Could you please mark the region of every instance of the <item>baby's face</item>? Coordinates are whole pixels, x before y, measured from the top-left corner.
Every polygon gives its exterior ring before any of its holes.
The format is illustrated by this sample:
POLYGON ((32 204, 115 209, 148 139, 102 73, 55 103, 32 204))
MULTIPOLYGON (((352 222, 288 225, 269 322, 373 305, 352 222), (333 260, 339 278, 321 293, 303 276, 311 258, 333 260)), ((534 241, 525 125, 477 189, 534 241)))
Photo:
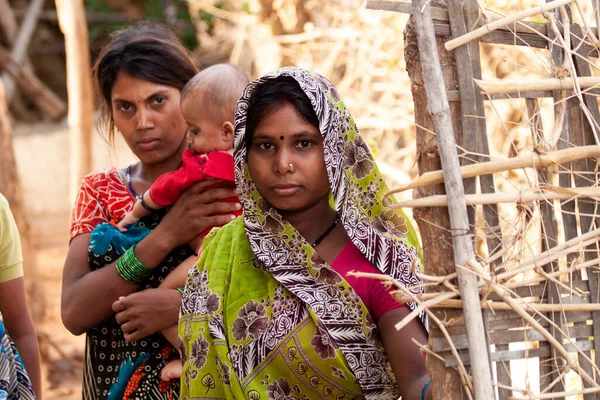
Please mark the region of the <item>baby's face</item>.
POLYGON ((181 105, 182 114, 187 124, 187 139, 193 149, 198 153, 205 153, 216 150, 226 151, 232 148, 232 141, 224 132, 222 121, 219 121, 208 108, 203 106, 202 101, 195 101, 194 96, 186 96, 181 105))

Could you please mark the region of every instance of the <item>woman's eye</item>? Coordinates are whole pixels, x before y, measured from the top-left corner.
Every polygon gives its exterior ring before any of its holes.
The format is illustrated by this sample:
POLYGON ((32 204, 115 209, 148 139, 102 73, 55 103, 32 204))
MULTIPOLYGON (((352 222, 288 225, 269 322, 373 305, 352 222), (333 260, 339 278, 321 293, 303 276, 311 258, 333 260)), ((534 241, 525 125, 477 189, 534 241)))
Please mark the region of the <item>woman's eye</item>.
POLYGON ((159 97, 161 96, 154 98, 154 103, 159 105, 164 103, 166 100, 166 98, 164 97, 159 97))
POLYGON ((310 147, 311 143, 310 141, 306 140, 302 140, 298 142, 298 146, 302 148, 306 148, 310 147))
POLYGON ((188 129, 188 132, 195 136, 197 136, 199 133, 200 132, 196 129, 188 129))
POLYGON ((119 111, 126 112, 130 111, 132 108, 133 107, 129 104, 121 104, 117 107, 119 111))
POLYGON ((264 150, 268 150, 272 148, 273 147, 271 143, 261 143, 257 145, 259 149, 264 150))

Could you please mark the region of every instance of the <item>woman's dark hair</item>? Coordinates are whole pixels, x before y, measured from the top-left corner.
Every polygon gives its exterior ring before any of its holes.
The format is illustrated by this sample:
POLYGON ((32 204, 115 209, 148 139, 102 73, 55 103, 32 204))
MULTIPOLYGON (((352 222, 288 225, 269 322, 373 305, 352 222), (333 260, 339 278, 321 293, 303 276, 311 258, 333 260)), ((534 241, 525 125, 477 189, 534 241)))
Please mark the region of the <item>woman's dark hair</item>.
POLYGON ((249 100, 247 115, 245 141, 246 151, 250 150, 255 128, 264 117, 276 111, 282 106, 287 103, 291 103, 302 118, 307 122, 319 129, 319 123, 318 118, 308 97, 294 78, 287 76, 279 76, 281 77, 272 78, 265 81, 256 86, 249 100))
POLYGON ((96 61, 93 72, 96 90, 102 102, 102 121, 106 128, 108 135, 107 140, 111 145, 114 141, 114 122, 111 104, 111 94, 113 86, 120 72, 126 73, 136 78, 159 84, 170 86, 181 90, 190 79, 197 73, 197 69, 188 52, 183 46, 173 32, 160 25, 144 23, 116 32, 109 43, 103 47, 96 61))

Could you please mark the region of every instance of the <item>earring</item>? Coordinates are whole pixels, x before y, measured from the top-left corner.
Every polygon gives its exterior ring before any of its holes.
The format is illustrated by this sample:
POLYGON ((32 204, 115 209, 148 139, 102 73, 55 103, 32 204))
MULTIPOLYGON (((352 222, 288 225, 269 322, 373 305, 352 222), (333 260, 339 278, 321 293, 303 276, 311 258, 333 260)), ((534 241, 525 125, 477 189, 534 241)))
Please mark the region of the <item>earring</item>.
POLYGON ((290 172, 294 172, 293 165, 292 163, 289 163, 289 168, 290 172))

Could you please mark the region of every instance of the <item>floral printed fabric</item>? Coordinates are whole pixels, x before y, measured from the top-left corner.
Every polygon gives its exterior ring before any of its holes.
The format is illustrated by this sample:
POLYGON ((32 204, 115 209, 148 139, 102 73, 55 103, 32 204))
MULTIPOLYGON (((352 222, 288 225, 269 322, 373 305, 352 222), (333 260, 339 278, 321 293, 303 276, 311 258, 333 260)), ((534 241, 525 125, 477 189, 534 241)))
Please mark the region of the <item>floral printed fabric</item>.
POLYGON ((184 356, 184 369, 182 377, 182 397, 198 398, 300 399, 397 398, 394 379, 372 318, 352 288, 320 257, 297 231, 264 201, 254 184, 247 167, 244 140, 247 103, 256 85, 267 79, 283 75, 293 77, 308 96, 319 119, 324 141, 325 162, 333 195, 332 201, 351 240, 375 267, 417 292, 421 282, 412 272, 413 264, 418 263, 420 252, 415 232, 403 215, 389 208, 392 200, 382 197, 387 189, 370 153, 333 85, 323 77, 298 68, 284 68, 249 84, 239 102, 236 115, 235 155, 237 192, 243 207, 244 215, 206 238, 200 260, 189 276, 183 299, 179 328, 184 356))

